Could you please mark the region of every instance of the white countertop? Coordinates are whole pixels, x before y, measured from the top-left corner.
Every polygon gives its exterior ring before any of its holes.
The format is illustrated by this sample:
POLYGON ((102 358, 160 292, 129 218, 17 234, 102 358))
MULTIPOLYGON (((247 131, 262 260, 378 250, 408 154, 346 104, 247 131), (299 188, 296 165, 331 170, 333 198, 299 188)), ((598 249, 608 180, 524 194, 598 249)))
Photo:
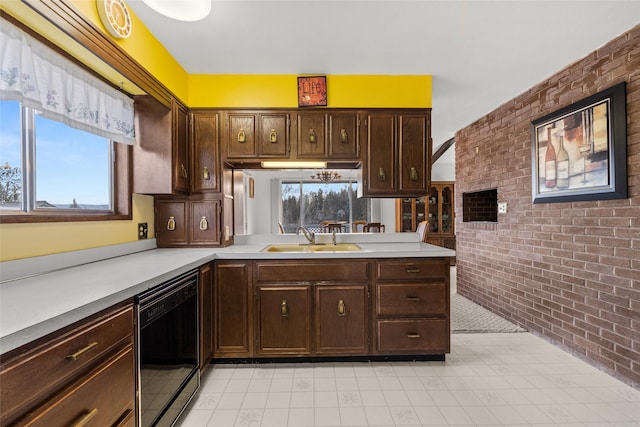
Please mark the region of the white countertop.
MULTIPOLYGON (((236 236, 235 245, 224 248, 199 248, 151 249, 21 278, 0 282, 0 355, 57 330, 134 296, 163 282, 215 259, 291 259, 312 258, 316 259, 349 258, 454 257, 455 251, 415 241, 413 233, 390 233, 385 236, 376 236, 357 234, 338 236, 338 243, 356 242, 364 250, 356 252, 276 253, 260 252, 267 245, 273 243, 304 243, 303 236, 290 235, 248 236, 236 236)), ((318 235, 317 240, 322 243, 330 242, 331 235, 318 235)))

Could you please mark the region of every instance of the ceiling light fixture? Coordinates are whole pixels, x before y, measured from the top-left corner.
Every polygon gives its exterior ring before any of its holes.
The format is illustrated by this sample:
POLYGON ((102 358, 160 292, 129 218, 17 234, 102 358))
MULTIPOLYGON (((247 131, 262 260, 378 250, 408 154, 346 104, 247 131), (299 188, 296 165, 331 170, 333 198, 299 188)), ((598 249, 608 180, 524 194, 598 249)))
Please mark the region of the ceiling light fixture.
POLYGON ((155 11, 172 19, 183 21, 196 21, 201 20, 208 16, 211 10, 211 0, 141 0, 155 11))
POLYGON ((319 181, 325 184, 326 185, 330 183, 339 181, 342 177, 339 173, 334 171, 334 172, 324 170, 318 172, 314 175, 311 176, 311 178, 319 181))

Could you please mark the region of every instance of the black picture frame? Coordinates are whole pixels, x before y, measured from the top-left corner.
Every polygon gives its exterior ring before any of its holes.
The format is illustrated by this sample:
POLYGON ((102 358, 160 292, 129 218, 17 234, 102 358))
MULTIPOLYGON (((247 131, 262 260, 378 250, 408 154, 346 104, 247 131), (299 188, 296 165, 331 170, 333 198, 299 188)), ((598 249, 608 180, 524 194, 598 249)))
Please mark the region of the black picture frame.
POLYGON ((627 198, 627 148, 626 125, 626 84, 622 82, 538 119, 533 120, 531 124, 532 142, 532 200, 534 204, 543 203, 619 199, 627 198))

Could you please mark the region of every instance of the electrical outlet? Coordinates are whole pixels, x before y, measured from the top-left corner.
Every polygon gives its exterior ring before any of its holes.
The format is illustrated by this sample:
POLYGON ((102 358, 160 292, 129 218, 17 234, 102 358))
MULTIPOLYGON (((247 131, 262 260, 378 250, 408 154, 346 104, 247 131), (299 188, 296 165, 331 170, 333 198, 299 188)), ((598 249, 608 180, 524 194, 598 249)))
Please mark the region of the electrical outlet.
POLYGON ((499 202, 498 205, 498 213, 505 214, 507 213, 507 203, 505 202, 499 202))
POLYGON ((148 237, 148 224, 146 223, 139 223, 138 226, 138 239, 147 239, 148 237))

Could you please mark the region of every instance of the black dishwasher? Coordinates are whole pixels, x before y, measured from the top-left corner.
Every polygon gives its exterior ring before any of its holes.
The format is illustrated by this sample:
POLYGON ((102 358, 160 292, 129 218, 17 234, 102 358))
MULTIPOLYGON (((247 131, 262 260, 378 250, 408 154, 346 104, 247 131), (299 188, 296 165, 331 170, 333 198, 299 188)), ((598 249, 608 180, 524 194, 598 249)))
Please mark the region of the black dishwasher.
POLYGON ((199 358, 198 339, 199 335, 198 308, 198 270, 193 270, 138 295, 135 299, 137 326, 136 352, 137 356, 137 401, 140 427, 172 426, 199 387, 199 358))

